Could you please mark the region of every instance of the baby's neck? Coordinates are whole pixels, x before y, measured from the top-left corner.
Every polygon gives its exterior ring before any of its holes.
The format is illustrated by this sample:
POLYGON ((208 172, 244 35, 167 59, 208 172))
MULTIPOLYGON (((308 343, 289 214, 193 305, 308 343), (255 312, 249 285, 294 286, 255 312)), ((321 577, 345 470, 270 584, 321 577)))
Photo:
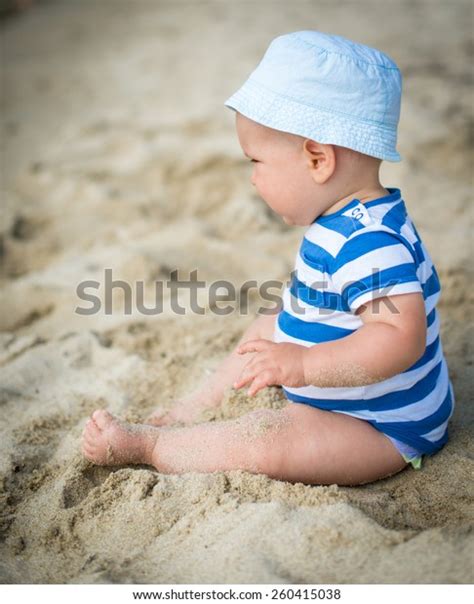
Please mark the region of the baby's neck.
POLYGON ((364 187, 356 190, 335 201, 326 211, 321 214, 324 216, 336 212, 348 204, 355 198, 363 204, 370 201, 390 194, 382 185, 379 184, 371 187, 364 187))

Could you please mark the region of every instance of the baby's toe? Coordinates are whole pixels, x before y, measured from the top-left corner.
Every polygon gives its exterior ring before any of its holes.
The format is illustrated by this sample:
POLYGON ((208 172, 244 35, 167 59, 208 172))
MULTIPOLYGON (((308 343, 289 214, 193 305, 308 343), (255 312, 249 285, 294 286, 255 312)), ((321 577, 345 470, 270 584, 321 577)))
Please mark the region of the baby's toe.
POLYGON ((94 439, 100 437, 100 436, 102 432, 99 428, 95 421, 91 418, 87 422, 83 432, 83 437, 89 439, 94 439))
POLYGON ((82 439, 82 444, 91 448, 95 448, 97 444, 98 440, 97 438, 88 433, 89 434, 84 435, 82 439))
POLYGON ((88 459, 92 461, 94 460, 95 452, 94 448, 90 445, 83 443, 82 446, 82 452, 84 456, 88 459))
POLYGON ((103 430, 113 421, 114 417, 107 411, 103 409, 100 409, 93 412, 92 418, 100 430, 103 430))

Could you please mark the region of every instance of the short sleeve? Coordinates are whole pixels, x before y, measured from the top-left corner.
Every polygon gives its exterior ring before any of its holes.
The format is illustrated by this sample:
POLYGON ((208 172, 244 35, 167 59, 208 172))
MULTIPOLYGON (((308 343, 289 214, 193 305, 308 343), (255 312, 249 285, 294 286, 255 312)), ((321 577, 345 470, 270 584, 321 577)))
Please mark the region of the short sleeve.
POLYGON ((423 291, 417 273, 418 266, 408 244, 404 242, 402 238, 393 233, 381 230, 358 233, 348 239, 341 248, 331 267, 331 278, 334 289, 342 298, 342 306, 354 313, 361 305, 377 298, 408 293, 418 293, 423 291))

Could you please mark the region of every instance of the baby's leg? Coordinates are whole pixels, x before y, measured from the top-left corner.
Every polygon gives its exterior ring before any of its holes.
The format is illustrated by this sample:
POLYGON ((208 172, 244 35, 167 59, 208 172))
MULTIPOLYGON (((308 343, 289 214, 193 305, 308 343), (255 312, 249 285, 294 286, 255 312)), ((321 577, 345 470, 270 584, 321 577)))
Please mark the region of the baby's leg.
POLYGON ((231 387, 239 376, 244 366, 250 361, 254 354, 241 355, 237 354, 236 349, 239 345, 250 340, 262 338, 272 340, 275 322, 278 314, 259 315, 246 330, 232 352, 225 358, 212 375, 208 377, 196 391, 176 401, 172 408, 168 410, 158 409, 146 419, 146 423, 157 426, 169 425, 176 422, 191 423, 196 419, 202 410, 219 405, 227 388, 231 387))
POLYGON ((366 422, 346 415, 316 409, 306 405, 291 403, 281 410, 258 410, 235 420, 202 424, 182 428, 170 427, 158 428, 144 425, 132 427, 116 419, 105 411, 96 411, 85 429, 83 450, 86 457, 97 464, 147 463, 164 473, 207 472, 234 470, 244 470, 255 473, 262 473, 276 479, 311 484, 327 484, 354 485, 373 481, 398 472, 405 467, 406 463, 389 439, 366 422))

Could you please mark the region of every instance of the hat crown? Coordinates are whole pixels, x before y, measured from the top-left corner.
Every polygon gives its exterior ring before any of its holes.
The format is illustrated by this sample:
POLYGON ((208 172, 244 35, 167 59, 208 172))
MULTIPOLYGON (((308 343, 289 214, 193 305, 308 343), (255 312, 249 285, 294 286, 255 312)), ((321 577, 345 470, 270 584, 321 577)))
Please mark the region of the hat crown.
POLYGON ((294 44, 296 48, 301 42, 313 47, 315 51, 323 51, 337 53, 354 61, 359 61, 390 69, 398 69, 396 63, 387 55, 379 50, 360 43, 355 42, 341 36, 317 31, 305 30, 282 35, 274 39, 270 45, 269 49, 274 45, 280 44, 289 45, 294 44))
POLYGON ((359 118, 393 126, 397 126, 399 120, 402 83, 400 71, 392 59, 379 50, 354 42, 342 37, 315 31, 299 31, 277 37, 272 41, 260 63, 251 75, 249 79, 281 95, 287 96, 296 101, 322 109, 328 109, 334 112, 349 113, 359 118))
POLYGON ((245 83, 224 104, 255 121, 268 127, 306 137, 322 143, 340 145, 387 161, 400 161, 400 155, 396 149, 397 129, 400 113, 402 82, 400 71, 392 59, 379 50, 352 41, 340 36, 314 31, 299 31, 277 37, 271 43, 257 67, 250 75, 245 83))

